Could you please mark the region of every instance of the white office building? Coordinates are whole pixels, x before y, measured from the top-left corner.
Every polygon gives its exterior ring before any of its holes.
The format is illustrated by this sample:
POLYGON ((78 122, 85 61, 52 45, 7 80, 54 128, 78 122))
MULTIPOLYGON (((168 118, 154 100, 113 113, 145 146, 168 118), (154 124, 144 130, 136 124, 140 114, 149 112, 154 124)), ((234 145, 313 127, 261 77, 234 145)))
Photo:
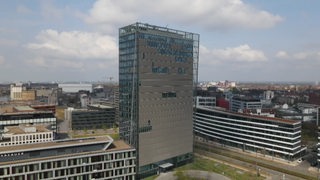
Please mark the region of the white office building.
POLYGON ((301 121, 283 119, 252 115, 227 111, 219 108, 211 109, 199 107, 194 115, 194 129, 195 135, 205 139, 217 142, 227 146, 234 147, 241 149, 244 151, 250 151, 262 154, 289 160, 294 160, 300 157, 307 148, 301 147, 301 121))
POLYGON ((0 180, 38 180, 42 179, 51 180, 109 180, 134 180, 135 176, 136 156, 135 149, 128 145, 122 141, 114 141, 109 137, 106 136, 102 137, 96 137, 77 139, 61 140, 57 141, 40 143, 19 145, 14 148, 11 146, 0 147, 0 180))
POLYGON ((198 107, 202 106, 200 107, 213 108, 216 106, 216 97, 207 97, 197 96, 196 99, 196 106, 198 107))

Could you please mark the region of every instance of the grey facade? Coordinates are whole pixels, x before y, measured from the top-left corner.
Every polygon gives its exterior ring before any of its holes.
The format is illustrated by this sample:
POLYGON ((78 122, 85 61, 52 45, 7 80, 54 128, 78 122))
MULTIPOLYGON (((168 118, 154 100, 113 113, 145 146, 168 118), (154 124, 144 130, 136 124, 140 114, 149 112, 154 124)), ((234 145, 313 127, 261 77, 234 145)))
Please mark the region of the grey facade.
POLYGON ((133 146, 137 149, 137 159, 139 177, 143 177, 143 174, 151 174, 155 173, 160 165, 165 163, 169 163, 173 165, 178 165, 187 161, 192 158, 193 144, 192 120, 194 87, 196 88, 199 50, 199 35, 192 33, 175 30, 164 27, 160 27, 141 23, 137 23, 119 29, 119 108, 120 116, 119 125, 121 138, 133 146))

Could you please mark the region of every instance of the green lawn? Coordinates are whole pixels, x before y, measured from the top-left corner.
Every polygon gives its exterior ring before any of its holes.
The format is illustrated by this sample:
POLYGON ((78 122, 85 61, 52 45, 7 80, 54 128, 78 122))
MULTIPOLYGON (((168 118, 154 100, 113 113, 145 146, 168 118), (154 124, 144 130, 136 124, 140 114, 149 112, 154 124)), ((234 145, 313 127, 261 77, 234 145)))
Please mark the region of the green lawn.
POLYGON ((263 177, 258 177, 256 173, 244 171, 233 167, 210 160, 195 156, 197 157, 194 158, 194 162, 175 169, 176 171, 176 176, 178 176, 178 180, 190 179, 190 177, 186 177, 182 172, 185 170, 200 170, 218 173, 219 174, 223 174, 231 179, 243 180, 247 180, 266 179, 263 177))
POLYGON ((142 179, 145 180, 152 180, 156 179, 159 175, 155 175, 142 179))

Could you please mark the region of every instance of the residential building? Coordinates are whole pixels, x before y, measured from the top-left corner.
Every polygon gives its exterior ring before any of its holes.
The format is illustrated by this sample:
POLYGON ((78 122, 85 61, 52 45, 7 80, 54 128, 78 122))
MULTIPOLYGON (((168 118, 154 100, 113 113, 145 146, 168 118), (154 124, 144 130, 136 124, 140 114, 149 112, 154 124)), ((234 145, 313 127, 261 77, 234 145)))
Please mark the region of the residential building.
POLYGON ((11 84, 10 87, 10 99, 13 100, 22 100, 22 96, 23 84, 21 83, 17 83, 15 84, 11 84))
POLYGON ((236 113, 224 110, 220 108, 211 109, 200 107, 198 107, 194 116, 194 129, 195 135, 211 141, 215 141, 224 145, 241 149, 244 151, 249 151, 284 159, 291 161, 301 157, 306 149, 307 148, 301 146, 301 121, 290 120, 284 119, 261 116, 250 115, 241 113, 236 113))
POLYGON ((58 105, 59 101, 58 102, 58 97, 61 96, 62 92, 62 88, 58 88, 58 84, 57 87, 53 87, 51 88, 47 87, 43 87, 38 89, 36 89, 36 100, 43 103, 55 105, 58 105))
POLYGON ((197 83, 197 73, 199 53, 199 34, 181 31, 147 24, 137 23, 119 29, 119 106, 120 118, 119 123, 120 137, 137 149, 137 166, 138 178, 142 178, 149 175, 154 174, 160 169, 179 165, 187 162, 192 159, 193 143, 193 134, 192 130, 193 122, 192 118, 193 106, 193 96, 197 83))
POLYGON ((269 90, 268 91, 264 91, 263 94, 263 99, 266 100, 272 100, 274 97, 274 92, 269 90))
POLYGON ((229 105, 230 105, 230 110, 234 112, 238 112, 239 110, 248 109, 262 109, 262 104, 260 99, 251 97, 243 96, 235 96, 231 97, 229 105))
POLYGON ((80 94, 80 100, 81 108, 87 108, 88 104, 90 104, 90 97, 86 94, 80 94))
POLYGON ((34 90, 23 90, 21 96, 22 96, 21 100, 24 101, 32 101, 36 100, 36 91, 34 90))
POLYGON ((114 141, 109 137, 105 136, 103 137, 96 137, 76 139, 59 140, 48 142, 29 144, 17 145, 13 148, 9 146, 0 147, 0 179, 4 180, 17 179, 35 180, 44 179, 67 180, 87 180, 91 179, 116 180, 135 180, 135 164, 136 156, 135 149, 128 145, 122 141, 114 141))

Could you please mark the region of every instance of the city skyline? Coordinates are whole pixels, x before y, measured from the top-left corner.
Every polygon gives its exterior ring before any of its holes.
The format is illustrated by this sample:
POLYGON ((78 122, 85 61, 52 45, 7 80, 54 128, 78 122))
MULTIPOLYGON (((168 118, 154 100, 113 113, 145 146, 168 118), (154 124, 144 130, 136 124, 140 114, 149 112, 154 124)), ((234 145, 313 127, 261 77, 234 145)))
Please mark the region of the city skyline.
POLYGON ((320 24, 316 21, 320 14, 316 9, 320 3, 314 0, 309 2, 284 0, 280 2, 247 0, 243 1, 237 0, 194 1, 186 0, 170 2, 166 0, 156 3, 143 0, 137 1, 112 1, 108 0, 86 1, 15 1, 5 1, 0 8, 2 12, 0 30, 0 82, 11 81, 71 81, 75 80, 86 81, 98 81, 110 78, 118 79, 118 28, 131 23, 140 22, 160 25, 176 29, 182 29, 200 34, 200 43, 199 81, 218 80, 227 79, 239 81, 319 81, 320 74, 317 70, 320 65, 320 37, 316 35, 320 29, 320 24))

